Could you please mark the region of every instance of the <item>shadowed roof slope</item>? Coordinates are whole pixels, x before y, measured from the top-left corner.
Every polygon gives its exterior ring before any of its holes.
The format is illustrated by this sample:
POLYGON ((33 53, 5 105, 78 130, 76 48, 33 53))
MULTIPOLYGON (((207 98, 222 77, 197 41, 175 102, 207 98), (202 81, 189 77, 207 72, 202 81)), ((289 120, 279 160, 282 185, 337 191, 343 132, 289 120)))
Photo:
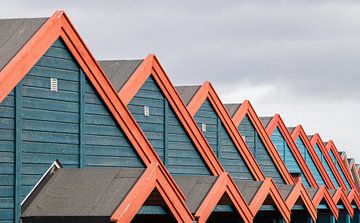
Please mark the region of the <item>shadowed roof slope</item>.
POLYGON ((224 104, 225 107, 230 115, 230 117, 233 117, 241 105, 241 103, 236 103, 232 104, 224 104))
POLYGON ((25 19, 1 19, 0 22, 0 70, 2 70, 16 54, 29 40, 44 23, 48 18, 27 18, 25 19))
POLYGON ((181 97, 185 104, 186 105, 188 105, 191 100, 196 93, 199 89, 202 86, 196 85, 190 85, 188 86, 175 86, 175 87, 177 91, 181 97))
POLYGON ((259 117, 259 118, 261 122, 265 129, 269 123, 272 119, 274 117, 270 116, 272 117, 259 117))
POLYGON ((104 216, 110 217, 140 177, 144 170, 141 168, 87 168, 81 169, 70 168, 66 169, 59 169, 54 174, 38 193, 37 195, 29 205, 22 213, 22 217, 51 216, 104 216))
POLYGON ((259 190, 263 182, 259 181, 241 180, 234 179, 239 189, 243 195, 244 199, 249 203, 255 198, 255 196, 259 190))
POLYGON ((117 92, 120 91, 120 90, 130 77, 140 65, 143 61, 142 59, 137 59, 139 60, 108 60, 98 61, 101 67, 113 85, 117 92))
POLYGON ((195 213, 198 209, 205 198, 208 194, 215 183, 217 178, 217 176, 175 176, 174 178, 177 184, 186 197, 186 204, 192 213, 195 213))

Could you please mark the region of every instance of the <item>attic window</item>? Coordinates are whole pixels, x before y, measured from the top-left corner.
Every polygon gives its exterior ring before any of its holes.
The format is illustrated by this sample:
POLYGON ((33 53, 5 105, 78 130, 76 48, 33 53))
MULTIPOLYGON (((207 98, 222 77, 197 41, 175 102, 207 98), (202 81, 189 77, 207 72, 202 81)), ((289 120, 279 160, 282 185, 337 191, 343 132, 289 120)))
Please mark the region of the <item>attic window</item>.
POLYGON ((203 123, 202 122, 201 127, 202 132, 206 132, 206 125, 207 124, 203 123))
POLYGON ((50 91, 55 92, 59 91, 58 90, 58 79, 56 78, 50 78, 50 91))
POLYGON ((150 107, 148 106, 144 106, 144 116, 146 117, 150 116, 150 107))

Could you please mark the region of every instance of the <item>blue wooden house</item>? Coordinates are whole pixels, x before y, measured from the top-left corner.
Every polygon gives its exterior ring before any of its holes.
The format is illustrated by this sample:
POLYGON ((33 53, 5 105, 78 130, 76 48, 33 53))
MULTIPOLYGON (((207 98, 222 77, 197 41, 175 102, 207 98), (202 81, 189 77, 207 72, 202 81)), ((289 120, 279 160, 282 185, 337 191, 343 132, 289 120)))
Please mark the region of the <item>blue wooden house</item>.
MULTIPOLYGON (((99 61, 99 63, 112 83, 120 98, 124 102, 151 144, 164 165, 176 180, 186 177, 192 177, 200 180, 215 177, 216 181, 212 191, 217 191, 216 196, 210 191, 200 205, 191 210, 197 219, 201 222, 208 220, 212 222, 237 221, 242 221, 247 222, 252 221, 254 214, 249 210, 245 199, 245 195, 240 191, 231 177, 226 173, 197 126, 156 57, 153 55, 149 55, 143 60, 129 60, 99 61), (208 205, 209 201, 213 205, 208 205), (211 200, 209 196, 213 196, 211 200)), ((180 187, 186 192, 188 186, 179 182, 180 187)), ((186 193, 189 197, 192 194, 186 193)))
MULTIPOLYGON (((116 168, 121 177, 121 168, 134 168, 140 173, 138 181, 124 195, 122 200, 118 200, 117 210, 111 218, 113 222, 142 222, 137 217, 172 218, 174 222, 190 222, 194 219, 186 205, 184 196, 163 165, 108 81, 106 77, 63 12, 59 11, 49 18, 31 19, 12 19, 0 20, 1 59, 0 64, 0 223, 19 222, 21 213, 21 203, 34 192, 34 188, 55 160, 59 160, 65 168, 110 168, 116 168), (146 201, 162 197, 162 202, 154 204, 146 201), (142 187, 149 189, 138 194, 142 187)), ((40 221, 45 216, 34 216, 40 221)), ((43 205, 45 214, 48 207, 43 205)), ((32 217, 30 214, 23 217, 32 217)))

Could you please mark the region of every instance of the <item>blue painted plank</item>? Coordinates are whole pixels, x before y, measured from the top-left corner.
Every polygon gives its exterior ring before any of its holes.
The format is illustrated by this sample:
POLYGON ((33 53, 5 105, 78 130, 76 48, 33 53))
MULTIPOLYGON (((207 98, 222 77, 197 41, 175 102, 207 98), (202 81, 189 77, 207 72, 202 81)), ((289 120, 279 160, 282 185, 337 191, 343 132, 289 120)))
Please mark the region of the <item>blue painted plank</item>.
POLYGON ((128 105, 130 111, 143 131, 160 158, 168 168, 171 174, 181 175, 185 174, 198 175, 206 175, 210 174, 203 160, 179 121, 171 107, 152 77, 150 76, 128 105), (144 106, 149 106, 150 110, 150 116, 144 116, 144 106))
POLYGON ((280 156, 285 164, 287 168, 290 173, 300 173, 302 177, 302 181, 305 187, 310 187, 310 185, 308 181, 304 175, 304 173, 301 168, 294 155, 286 141, 284 137, 278 128, 276 128, 273 132, 270 138, 275 146, 280 156))
POLYGON ((195 115, 194 118, 198 125, 201 130, 201 124, 206 124, 206 132, 202 132, 209 143, 214 152, 223 166, 234 178, 241 179, 253 180, 254 179, 240 154, 237 149, 234 143, 229 135, 226 130, 211 104, 208 100, 205 100, 198 111, 195 115))
POLYGON ((276 167, 275 164, 261 139, 258 134, 255 128, 247 115, 242 121, 238 127, 240 134, 244 137, 247 144, 260 167, 264 173, 266 177, 271 177, 275 183, 285 183, 285 182, 280 173, 276 167))

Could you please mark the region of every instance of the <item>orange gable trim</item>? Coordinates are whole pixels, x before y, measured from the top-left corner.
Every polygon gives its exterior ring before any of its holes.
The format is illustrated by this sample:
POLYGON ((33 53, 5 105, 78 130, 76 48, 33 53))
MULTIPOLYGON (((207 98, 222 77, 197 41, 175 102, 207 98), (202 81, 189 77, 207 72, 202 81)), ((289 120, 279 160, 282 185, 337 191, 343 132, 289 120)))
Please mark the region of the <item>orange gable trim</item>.
POLYGON ((310 170, 306 164, 306 163, 290 134, 286 127, 286 126, 279 114, 276 114, 271 120, 268 125, 266 129, 267 132, 269 136, 271 136, 275 129, 278 128, 282 134, 282 135, 286 141, 286 142, 295 158, 297 162, 304 174, 311 187, 318 187, 318 185, 315 179, 310 170))
POLYGON ((324 144, 319 134, 317 133, 311 138, 310 142, 313 147, 315 147, 315 145, 319 145, 318 146, 330 168, 340 186, 344 191, 346 188, 346 186, 344 182, 336 168, 329 154, 326 149, 324 144))
MULTIPOLYGON (((350 174, 351 174, 348 170, 344 164, 344 163, 339 154, 338 150, 335 145, 333 141, 334 140, 329 140, 325 147, 328 153, 330 153, 330 149, 331 150, 340 166, 340 167, 344 174, 351 187, 351 188, 357 190, 354 182, 350 174)), ((342 179, 343 181, 345 180, 343 179, 342 179)), ((346 188, 345 186, 344 190, 346 188)))
POLYGON ((302 184, 301 181, 297 182, 295 186, 286 200, 286 204, 291 210, 300 196, 304 203, 304 204, 313 220, 316 222, 317 216, 317 211, 303 184, 302 184))
POLYGON ((190 114, 194 117, 197 112, 200 108, 206 99, 208 99, 213 107, 216 113, 220 119, 229 135, 234 143, 238 151, 244 160, 245 163, 248 167, 252 174, 256 180, 264 180, 265 176, 261 170, 246 144, 242 138, 239 132, 236 127, 233 123, 232 120, 210 82, 205 82, 198 90, 188 104, 187 107, 190 112, 190 114))
POLYGON ((266 178, 261 185, 256 195, 256 199, 253 199, 249 204, 249 206, 254 215, 259 211, 261 207, 268 195, 270 195, 274 202, 277 207, 282 214, 283 217, 286 222, 290 222, 290 209, 282 197, 274 182, 273 182, 271 178, 266 178))
POLYGON ((244 206, 247 206, 247 204, 243 197, 239 196, 240 193, 237 188, 234 182, 231 178, 227 172, 223 172, 218 178, 214 185, 211 189, 207 196, 201 204, 198 210, 196 211, 195 216, 199 223, 205 223, 220 200, 222 196, 226 193, 229 197, 238 213, 242 213, 244 223, 245 222, 252 222, 254 216, 252 212, 248 209, 243 209, 244 206), (238 193, 233 193, 233 191, 238 191, 238 193))
POLYGON ((351 204, 350 203, 344 192, 340 187, 335 193, 333 196, 333 201, 334 199, 335 204, 337 204, 341 201, 344 206, 348 212, 351 217, 351 219, 354 215, 354 211, 351 204))
MULTIPOLYGON (((127 105, 140 89, 147 79, 152 76, 166 99, 167 99, 170 105, 173 109, 189 136, 210 170, 215 176, 219 176, 225 172, 213 151, 198 127, 195 121, 190 114, 164 70, 155 55, 149 55, 136 70, 118 93, 118 95, 123 102, 127 105)), ((228 187, 228 192, 239 198, 243 199, 237 187, 228 187)), ((248 210, 241 210, 240 215, 244 220, 251 218, 243 214, 250 212, 249 207, 246 205, 240 208, 248 210)), ((240 200, 236 201, 240 203, 240 200)), ((208 208, 207 211, 211 211, 208 208)))
POLYGON ((205 82, 198 90, 190 101, 187 106, 192 116, 194 116, 200 108, 206 99, 208 99, 213 107, 218 116, 224 125, 226 129, 236 146, 238 150, 244 159, 250 170, 254 168, 257 172, 253 173, 256 179, 264 181, 262 185, 256 195, 255 195, 257 199, 254 199, 249 205, 254 217, 261 207, 268 194, 270 194, 285 220, 288 221, 290 217, 289 215, 290 210, 284 201, 281 195, 276 186, 271 179, 267 179, 261 171, 261 170, 241 136, 236 127, 233 123, 229 115, 213 87, 210 82, 205 82), (247 158, 247 163, 244 156, 248 157, 247 158), (240 149, 245 148, 247 149, 240 149), (259 173, 256 175, 254 174, 259 173))
POLYGON ((198 128, 195 121, 191 116, 168 77, 155 55, 149 55, 136 70, 118 93, 118 94, 126 106, 132 99, 140 89, 147 79, 152 76, 173 109, 189 136, 210 170, 215 176, 219 176, 224 170, 220 163, 213 152, 208 143, 198 128))
POLYGON ((352 190, 347 196, 347 198, 351 205, 354 202, 358 208, 359 210, 360 206, 360 199, 358 193, 354 190, 352 190))
POLYGON ((292 184, 294 185, 295 183, 291 175, 288 171, 286 167, 270 138, 255 111, 249 100, 245 100, 238 109, 233 116, 232 119, 235 124, 235 126, 239 126, 242 121, 246 116, 247 115, 258 133, 265 147, 269 153, 277 168, 284 180, 285 180, 286 184, 292 184))
POLYGON ((339 215, 339 212, 337 207, 329 192, 326 188, 325 186, 321 186, 318 190, 313 199, 313 203, 316 208, 319 206, 320 202, 324 199, 327 203, 329 208, 332 212, 335 218, 338 219, 339 215))
POLYGON ((112 222, 117 222, 122 223, 128 222, 130 223, 154 189, 158 190, 177 222, 192 222, 193 220, 191 215, 186 218, 182 218, 183 214, 177 207, 182 204, 179 204, 179 199, 176 199, 177 195, 175 194, 167 180, 161 172, 159 168, 159 164, 157 163, 149 166, 119 206, 114 212, 110 218, 112 222))
MULTIPOLYGON (((54 42, 59 38, 61 38, 100 96, 118 124, 137 152, 139 156, 148 168, 153 163, 160 163, 160 160, 124 105, 119 98, 116 92, 92 55, 71 23, 66 14, 62 11, 56 11, 42 26, 35 34, 5 67, 0 73, 0 101, 2 101, 9 93, 24 77, 54 42)), ((175 193, 177 198, 182 202, 177 202, 177 206, 178 212, 182 214, 183 219, 192 219, 191 213, 184 204, 185 197, 175 183, 175 182, 162 164, 157 167, 163 175, 171 189, 170 193, 175 193)))
POLYGON ((317 168, 321 174, 325 183, 327 187, 331 189, 335 189, 335 187, 325 169, 317 155, 304 130, 302 126, 298 124, 291 134, 294 141, 296 141, 300 136, 300 138, 304 143, 306 148, 315 164, 317 168))

